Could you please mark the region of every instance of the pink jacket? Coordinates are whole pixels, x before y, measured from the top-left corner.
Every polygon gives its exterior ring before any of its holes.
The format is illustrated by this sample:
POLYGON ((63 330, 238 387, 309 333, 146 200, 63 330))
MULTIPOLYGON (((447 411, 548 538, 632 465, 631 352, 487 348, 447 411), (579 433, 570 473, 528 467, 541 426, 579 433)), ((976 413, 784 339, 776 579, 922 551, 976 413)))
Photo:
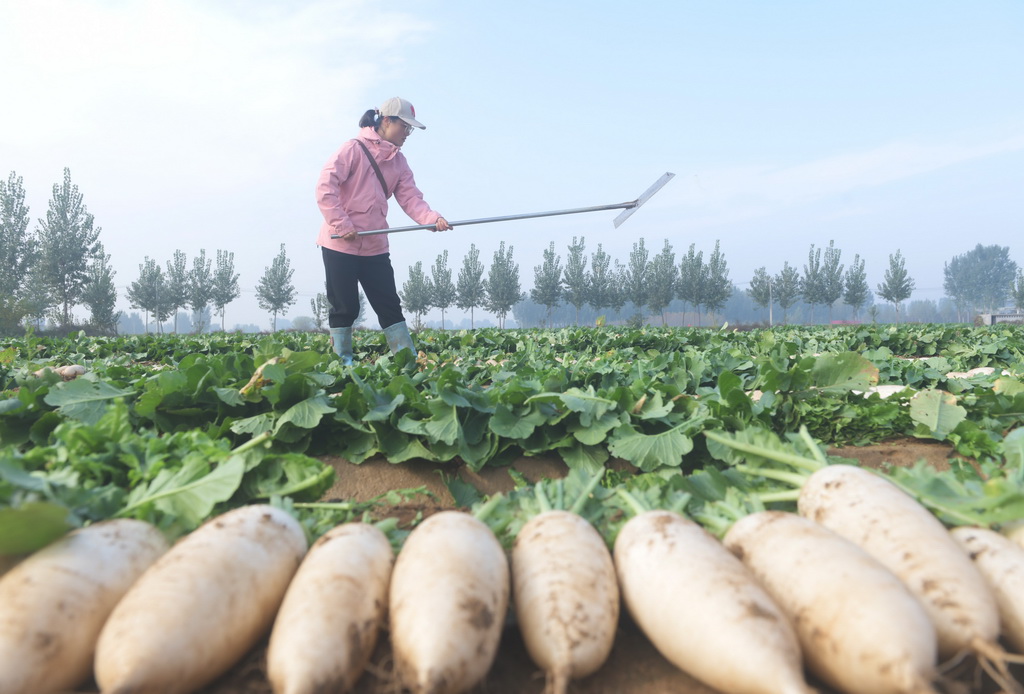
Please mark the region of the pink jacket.
MULTIPOLYGON (((386 219, 388 204, 378 179, 364 152, 353 139, 342 145, 321 171, 316 188, 317 203, 325 221, 321 226, 317 240, 319 246, 354 255, 366 256, 387 253, 389 249, 388 234, 359 237, 353 240, 331 239, 331 234, 389 228, 386 219)), ((358 136, 367 147, 376 160, 390 191, 407 215, 418 224, 434 224, 441 215, 429 207, 415 183, 412 172, 405 157, 394 144, 381 139, 372 127, 361 128, 358 136)))

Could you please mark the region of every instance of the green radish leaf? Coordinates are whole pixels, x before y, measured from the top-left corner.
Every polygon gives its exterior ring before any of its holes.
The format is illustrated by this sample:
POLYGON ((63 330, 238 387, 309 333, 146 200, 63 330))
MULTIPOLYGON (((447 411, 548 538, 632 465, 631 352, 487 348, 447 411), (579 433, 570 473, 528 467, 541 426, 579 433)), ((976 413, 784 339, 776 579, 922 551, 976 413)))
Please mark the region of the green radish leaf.
POLYGON ((918 392, 910 401, 910 416, 918 425, 914 432, 914 436, 921 438, 932 438, 943 441, 967 416, 966 410, 958 404, 956 396, 940 390, 930 389, 918 392))
POLYGON ((59 409, 66 416, 90 424, 96 423, 105 411, 107 402, 113 399, 130 395, 134 391, 118 389, 103 381, 92 381, 85 378, 79 378, 72 381, 55 384, 44 398, 44 402, 59 409))
POLYGON ((71 515, 69 509, 56 503, 32 501, 17 507, 0 508, 0 555, 11 555, 28 554, 48 545, 68 532, 73 526, 69 521, 71 515))
POLYGON ((999 378, 994 382, 993 387, 994 392, 1012 397, 1024 392, 1024 383, 1014 378, 1005 376, 999 378))
POLYGON ((636 431, 630 424, 624 424, 614 431, 608 445, 609 451, 616 456, 624 459, 646 472, 662 466, 679 467, 683 457, 693 449, 693 440, 681 432, 684 423, 658 434, 646 434, 636 431))
POLYGON ((237 407, 244 406, 245 400, 238 390, 234 388, 222 387, 214 387, 213 391, 221 401, 230 406, 237 407))
POLYGON ((605 463, 610 457, 607 449, 603 447, 586 445, 578 442, 558 449, 558 453, 571 471, 580 471, 590 475, 594 474, 602 469, 605 463))
POLYGON ((1004 438, 1002 443, 1006 466, 1016 472, 1018 478, 1024 478, 1024 428, 1017 428, 1004 438))
POLYGON ((879 369, 872 362, 859 354, 852 352, 845 352, 838 354, 826 354, 816 358, 810 372, 812 384, 817 388, 838 390, 865 389, 872 385, 877 384, 879 379, 879 369))
POLYGON ((216 504, 229 500, 240 487, 245 470, 245 461, 242 455, 234 455, 210 472, 208 463, 198 458, 192 458, 175 471, 162 470, 148 486, 135 488, 129 495, 123 514, 151 504, 160 511, 180 520, 187 528, 195 528, 210 516, 216 504))
POLYGON ((312 429, 319 425, 323 415, 333 413, 337 410, 331 404, 326 395, 320 394, 297 403, 284 412, 278 419, 274 427, 275 432, 279 431, 284 424, 289 423, 297 427, 308 429, 312 429))

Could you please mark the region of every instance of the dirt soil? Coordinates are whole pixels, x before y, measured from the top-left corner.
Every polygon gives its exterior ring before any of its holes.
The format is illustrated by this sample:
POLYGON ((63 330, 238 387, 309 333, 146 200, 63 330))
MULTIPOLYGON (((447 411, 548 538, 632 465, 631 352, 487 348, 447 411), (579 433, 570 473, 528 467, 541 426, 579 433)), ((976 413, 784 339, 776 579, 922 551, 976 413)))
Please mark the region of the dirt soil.
MULTIPOLYGON (((659 654, 624 612, 609 661, 596 674, 572 684, 569 691, 574 694, 716 694, 716 690, 706 687, 673 666, 659 654)), ((397 516, 412 518, 418 511, 426 515, 455 506, 438 473, 440 466, 424 463, 390 464, 383 460, 369 460, 357 466, 337 457, 329 461, 338 471, 337 483, 325 495, 326 499, 368 500, 390 490, 425 486, 436 496, 436 500, 425 499, 423 504, 395 509, 397 516)), ((531 662, 516 627, 510 624, 505 629, 497 658, 486 680, 473 690, 472 694, 541 694, 544 688, 544 677, 531 662)), ((833 449, 831 454, 854 458, 869 466, 912 465, 922 459, 937 467, 948 467, 952 449, 945 445, 908 439, 893 441, 874 446, 833 449)), ((265 673, 265 643, 253 650, 238 666, 204 691, 208 694, 272 694, 265 673)), ((391 658, 386 633, 382 635, 370 667, 353 690, 357 694, 400 694, 391 676, 391 658)), ((486 469, 476 474, 464 467, 457 470, 459 477, 486 494, 513 489, 513 482, 505 468, 486 469)), ((558 459, 523 459, 513 462, 513 467, 531 481, 564 476, 567 469, 558 459)), ((988 690, 952 685, 944 691, 957 694, 988 690)))

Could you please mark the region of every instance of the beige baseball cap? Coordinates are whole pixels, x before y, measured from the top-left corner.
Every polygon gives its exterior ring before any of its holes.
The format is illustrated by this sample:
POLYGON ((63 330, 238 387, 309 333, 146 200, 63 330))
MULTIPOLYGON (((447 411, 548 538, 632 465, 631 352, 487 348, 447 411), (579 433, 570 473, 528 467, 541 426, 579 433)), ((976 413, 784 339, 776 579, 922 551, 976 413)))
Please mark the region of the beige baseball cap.
POLYGON ((415 118, 415 110, 412 104, 407 100, 397 97, 393 97, 383 103, 379 110, 381 116, 397 117, 408 124, 421 129, 426 127, 415 118))

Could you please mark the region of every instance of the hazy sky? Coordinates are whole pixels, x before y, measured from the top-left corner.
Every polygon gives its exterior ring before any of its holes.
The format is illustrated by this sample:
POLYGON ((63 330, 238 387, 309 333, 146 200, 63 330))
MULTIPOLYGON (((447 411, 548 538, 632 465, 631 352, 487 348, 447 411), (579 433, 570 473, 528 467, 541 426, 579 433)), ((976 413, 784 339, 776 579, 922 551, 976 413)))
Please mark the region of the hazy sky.
MULTIPOLYGON (((328 156, 355 134, 361 113, 395 94, 411 100, 427 130, 414 133, 404 148, 428 203, 452 221, 623 202, 635 198, 667 170, 677 177, 618 230, 612 227, 615 211, 466 227, 439 234, 423 231, 392 235, 392 256, 400 285, 417 260, 427 269, 445 249, 455 276, 472 243, 488 267, 500 240, 512 244, 525 290, 550 241, 563 257, 574 236, 585 236, 588 255, 599 245, 623 263, 641 236, 653 255, 669 240, 679 257, 693 244, 707 256, 719 240, 734 283, 743 288, 758 266, 777 274, 785 260, 802 269, 810 247, 835 241, 845 265, 860 253, 872 288, 881 281, 891 253, 901 249, 920 298, 940 298, 943 263, 981 243, 1009 246, 1011 258, 1024 265, 1024 8, 1020 0, 844 0, 564 2, 400 1, 0 0, 0 62, 4 74, 0 127, 0 176, 12 171, 23 177, 34 228, 66 166, 101 230, 122 295, 147 255, 164 265, 179 248, 191 259, 201 249, 234 251, 243 296, 228 307, 227 323, 271 324, 256 304, 255 285, 284 242, 300 298, 286 316, 310 315, 309 301, 324 286, 313 185, 328 156)), ((412 224, 395 203, 388 218, 393 227, 412 224)))

